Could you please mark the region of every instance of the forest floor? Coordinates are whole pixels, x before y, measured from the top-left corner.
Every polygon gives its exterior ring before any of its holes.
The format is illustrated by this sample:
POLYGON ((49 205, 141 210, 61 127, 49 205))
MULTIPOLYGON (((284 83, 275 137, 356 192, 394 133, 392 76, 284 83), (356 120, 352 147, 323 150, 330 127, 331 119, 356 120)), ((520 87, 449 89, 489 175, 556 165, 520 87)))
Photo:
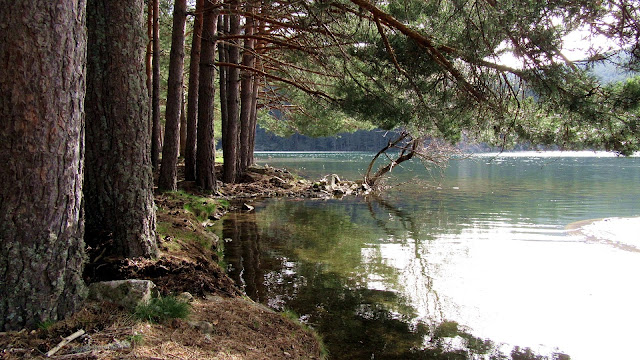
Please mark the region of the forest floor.
POLYGON ((218 237, 206 229, 222 217, 229 208, 241 205, 246 199, 281 196, 298 197, 324 197, 333 195, 332 189, 300 179, 284 170, 262 167, 253 169, 247 173, 240 184, 220 186, 217 194, 209 195, 199 192, 192 182, 179 181, 179 191, 156 195, 157 215, 157 230, 161 254, 157 260, 121 259, 104 256, 106 248, 88 247, 89 261, 84 272, 87 282, 124 279, 148 279, 154 282, 161 295, 180 294, 186 291, 193 296, 190 314, 186 319, 174 319, 155 324, 137 320, 131 311, 110 303, 87 302, 81 310, 68 319, 50 324, 43 324, 37 330, 0 333, 0 359, 41 359, 64 338, 81 329, 84 334, 63 347, 49 358, 56 359, 320 359, 325 357, 320 339, 311 329, 289 317, 271 310, 246 298, 218 263, 222 256, 217 250, 218 237))

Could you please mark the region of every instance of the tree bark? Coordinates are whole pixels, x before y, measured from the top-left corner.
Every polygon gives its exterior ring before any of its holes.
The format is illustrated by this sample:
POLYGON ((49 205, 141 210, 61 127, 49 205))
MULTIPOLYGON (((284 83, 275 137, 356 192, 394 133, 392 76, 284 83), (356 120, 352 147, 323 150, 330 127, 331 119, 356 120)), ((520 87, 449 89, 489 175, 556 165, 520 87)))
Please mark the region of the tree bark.
POLYGON ((0 331, 15 330, 26 327, 31 328, 44 321, 61 319, 78 309, 86 292, 82 276, 84 256, 82 206, 85 74, 86 54, 85 2, 81 0, 36 0, 28 1, 0 0, 0 89, 0 177, 2 181, 0 188, 0 331))
POLYGON ((180 120, 179 130, 180 132, 179 137, 180 139, 179 154, 184 157, 186 149, 186 130, 187 126, 186 113, 186 108, 185 95, 183 91, 182 93, 181 105, 180 120))
MULTIPOLYGON (((251 146, 251 127, 254 103, 253 98, 255 75, 254 77, 253 72, 245 69, 241 73, 241 90, 240 99, 241 103, 240 116, 240 165, 239 172, 244 173, 249 166, 253 164, 253 149, 251 146)), ((248 69, 255 67, 255 39, 251 37, 255 33, 254 18, 250 15, 246 19, 245 24, 245 34, 247 37, 244 41, 244 45, 242 59, 242 65, 248 69)), ((247 5, 247 11, 251 15, 254 9, 250 1, 247 5)))
POLYGON ((187 125, 187 136, 185 154, 185 179, 189 181, 195 181, 195 177, 197 127, 198 96, 199 78, 199 70, 203 21, 203 16, 204 0, 197 0, 196 7, 196 16, 194 22, 192 45, 190 55, 189 82, 188 94, 187 125))
POLYGON ((149 95, 150 102, 152 98, 152 72, 153 46, 154 26, 153 28, 154 20, 154 5, 152 1, 149 1, 147 8, 147 48, 145 58, 146 71, 147 79, 147 87, 149 95))
POLYGON ((174 6, 173 17, 172 42, 171 46, 167 97, 165 123, 165 132, 158 188, 162 191, 177 191, 177 162, 179 153, 180 135, 180 118, 183 93, 184 51, 184 32, 186 20, 187 4, 187 0, 175 0, 174 6))
MULTIPOLYGON (((250 132, 249 133, 249 146, 251 153, 251 162, 248 166, 253 165, 254 161, 253 154, 255 147, 255 141, 257 124, 258 104, 258 100, 261 83, 261 78, 255 74, 254 76, 252 96, 250 132)), ((260 21, 255 21, 254 26, 256 32, 261 33, 265 32, 264 29, 264 22, 260 21)), ((259 40, 254 44, 256 53, 258 53, 259 49, 264 49, 264 42, 259 40)), ((256 56, 254 62, 254 68, 259 69, 263 66, 259 56, 256 56)))
MULTIPOLYGON (((239 160, 238 155, 239 145, 239 102, 240 84, 239 71, 238 67, 229 67, 227 70, 226 105, 227 103, 227 120, 222 132, 223 142, 223 181, 226 183, 235 183, 238 177, 238 166, 239 160)), ((229 22, 229 36, 240 35, 240 19, 237 13, 238 9, 238 4, 235 0, 230 7, 229 22)), ((240 64, 240 51, 238 38, 229 40, 228 58, 228 62, 232 64, 240 64)))
MULTIPOLYGON (((228 77, 228 68, 223 66, 218 67, 219 73, 219 87, 220 91, 219 95, 221 118, 221 146, 224 150, 225 144, 229 137, 225 135, 228 127, 228 107, 227 103, 228 83, 227 79, 228 77)), ((225 36, 229 34, 229 17, 225 15, 220 15, 218 21, 218 30, 219 36, 225 36)), ((224 63, 228 62, 229 52, 229 45, 223 41, 218 44, 218 52, 219 62, 224 63)))
POLYGON ((198 103, 198 112, 196 182, 198 186, 205 190, 216 190, 215 161, 215 145, 213 121, 214 121, 215 69, 214 65, 218 16, 218 11, 207 2, 204 13, 200 63, 200 73, 198 103))
POLYGON ((153 49, 152 100, 151 104, 152 108, 151 112, 152 116, 151 153, 151 160, 153 168, 157 170, 159 163, 159 156, 162 146, 162 133, 160 115, 160 53, 159 30, 159 0, 148 0, 153 2, 153 49))
POLYGON ((112 253, 127 257, 152 257, 158 255, 155 233, 156 222, 153 198, 152 170, 150 156, 150 132, 147 119, 148 110, 147 91, 144 76, 144 2, 140 0, 89 0, 87 4, 88 48, 86 114, 86 166, 85 187, 86 243, 113 241, 112 253))

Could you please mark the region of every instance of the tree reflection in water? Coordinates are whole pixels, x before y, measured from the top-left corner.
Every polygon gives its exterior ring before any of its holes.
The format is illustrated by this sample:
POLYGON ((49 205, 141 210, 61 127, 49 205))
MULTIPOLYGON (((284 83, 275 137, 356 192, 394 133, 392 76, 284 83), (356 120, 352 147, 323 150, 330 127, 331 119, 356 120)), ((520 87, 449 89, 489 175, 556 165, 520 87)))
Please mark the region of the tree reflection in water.
POLYGON ((504 353, 504 347, 489 340, 474 337, 470 330, 443 316, 441 300, 431 286, 432 282, 425 258, 420 256, 419 243, 414 243, 416 260, 426 284, 418 290, 432 313, 426 318, 418 315, 402 288, 409 284, 403 284, 398 269, 388 265, 371 244, 371 239, 381 236, 396 237, 419 233, 420 229, 410 212, 399 209, 380 198, 370 197, 367 202, 357 201, 342 201, 339 206, 327 206, 325 202, 270 200, 256 206, 256 211, 251 213, 230 213, 223 219, 221 233, 225 241, 225 260, 229 265, 229 274, 244 290, 248 296, 277 310, 290 309, 301 315, 301 320, 314 328, 322 335, 329 350, 331 359, 502 359, 525 360, 552 359, 565 360, 570 358, 563 354, 539 355, 528 349, 513 348, 504 353), (384 216, 398 219, 392 225, 384 216))

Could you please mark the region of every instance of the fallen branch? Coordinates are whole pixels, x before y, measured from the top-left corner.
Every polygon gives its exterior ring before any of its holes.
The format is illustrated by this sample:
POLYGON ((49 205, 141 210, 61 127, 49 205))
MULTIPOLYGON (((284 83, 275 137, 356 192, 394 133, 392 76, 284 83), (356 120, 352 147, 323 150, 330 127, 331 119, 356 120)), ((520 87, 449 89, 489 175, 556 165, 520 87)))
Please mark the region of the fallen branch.
POLYGON ((83 329, 82 329, 62 339, 60 343, 50 350, 45 354, 46 357, 50 357, 53 355, 63 347, 67 344, 86 333, 83 329))

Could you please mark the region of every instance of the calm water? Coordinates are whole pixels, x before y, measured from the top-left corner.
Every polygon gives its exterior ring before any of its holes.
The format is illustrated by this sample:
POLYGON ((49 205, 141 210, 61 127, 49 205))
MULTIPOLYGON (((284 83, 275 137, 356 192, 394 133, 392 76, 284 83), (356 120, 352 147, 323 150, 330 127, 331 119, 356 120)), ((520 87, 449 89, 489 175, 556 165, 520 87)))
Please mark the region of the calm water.
MULTIPOLYGON (((276 309, 292 309, 323 335, 333 359, 443 359, 536 358, 534 353, 561 360, 565 354, 576 360, 639 358, 640 314, 640 251, 587 239, 564 230, 568 224, 587 219, 640 216, 640 158, 599 157, 592 153, 542 155, 534 153, 456 160, 443 172, 427 172, 418 163, 398 170, 388 184, 401 184, 380 197, 346 198, 339 200, 297 200, 277 199, 254 203, 256 212, 248 214, 230 214, 224 219, 220 233, 226 239, 225 254, 232 276, 243 285, 249 296, 276 309)), ((260 155, 259 163, 289 168, 313 179, 332 173, 356 180, 366 167, 371 154, 271 154, 260 155)))

